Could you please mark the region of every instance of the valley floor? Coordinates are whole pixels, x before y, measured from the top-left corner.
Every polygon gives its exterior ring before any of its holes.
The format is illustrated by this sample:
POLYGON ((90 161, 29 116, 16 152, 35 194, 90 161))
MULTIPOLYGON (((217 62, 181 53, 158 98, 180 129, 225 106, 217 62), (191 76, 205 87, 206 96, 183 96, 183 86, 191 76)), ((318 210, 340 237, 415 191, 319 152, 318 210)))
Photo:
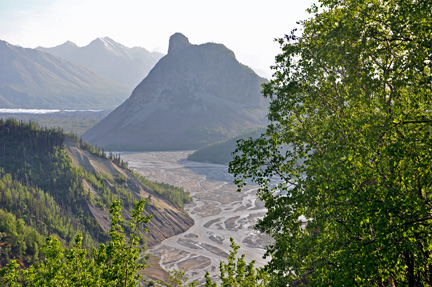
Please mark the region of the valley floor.
POLYGON ((264 247, 271 242, 271 238, 252 229, 256 220, 264 215, 266 211, 262 202, 256 200, 256 187, 252 186, 240 193, 236 193, 236 186, 232 184, 232 179, 226 170, 227 166, 186 161, 187 156, 192 152, 182 151, 178 152, 160 152, 128 153, 122 154, 122 158, 128 162, 130 167, 150 180, 163 182, 182 187, 191 192, 194 202, 185 208, 195 221, 194 225, 186 232, 167 239, 148 251, 153 255, 161 257, 160 265, 167 270, 184 268, 189 279, 202 281, 207 269, 215 279, 219 273, 219 261, 225 261, 230 249, 230 237, 234 238, 236 243, 240 245, 239 254, 245 254, 247 262, 255 260, 257 266, 263 266, 267 260, 263 259, 264 247))

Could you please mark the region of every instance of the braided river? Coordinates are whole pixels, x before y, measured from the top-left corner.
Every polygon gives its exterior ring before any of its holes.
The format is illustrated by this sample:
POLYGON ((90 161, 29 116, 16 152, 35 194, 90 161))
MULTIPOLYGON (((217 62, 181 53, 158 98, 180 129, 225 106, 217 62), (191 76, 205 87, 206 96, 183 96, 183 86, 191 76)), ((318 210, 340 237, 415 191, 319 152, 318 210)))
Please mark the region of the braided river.
POLYGON ((130 168, 151 180, 170 184, 181 187, 190 192, 194 202, 184 208, 194 220, 195 224, 186 232, 167 239, 149 250, 150 254, 161 257, 160 264, 165 270, 184 269, 190 280, 197 280, 202 282, 206 271, 216 279, 219 274, 219 265, 221 261, 225 262, 230 250, 230 237, 234 238, 236 244, 240 245, 239 254, 244 254, 247 262, 255 260, 257 266, 263 266, 267 260, 263 258, 265 246, 272 243, 271 237, 260 233, 253 228, 258 218, 263 217, 266 211, 264 204, 256 199, 256 186, 249 185, 241 192, 236 192, 236 186, 232 183, 233 178, 227 171, 227 166, 214 164, 193 162, 186 159, 192 151, 178 151, 174 152, 156 152, 122 153, 122 158, 128 162, 130 168))

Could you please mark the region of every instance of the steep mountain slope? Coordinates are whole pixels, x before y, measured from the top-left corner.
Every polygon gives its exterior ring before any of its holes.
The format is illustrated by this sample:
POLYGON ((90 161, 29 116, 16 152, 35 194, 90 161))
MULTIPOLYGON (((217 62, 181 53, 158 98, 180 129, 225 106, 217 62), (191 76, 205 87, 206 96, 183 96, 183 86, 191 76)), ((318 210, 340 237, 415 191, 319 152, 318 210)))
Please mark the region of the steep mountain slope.
MULTIPOLYGON (((146 211, 150 214, 154 214, 154 217, 147 226, 150 232, 144 234, 147 240, 147 244, 152 247, 165 239, 176 234, 186 231, 193 224, 193 220, 171 202, 146 185, 142 179, 128 170, 119 166, 109 159, 96 155, 87 150, 81 149, 79 143, 67 136, 65 140, 66 151, 71 158, 75 166, 82 167, 88 172, 98 174, 106 177, 106 183, 111 186, 121 182, 121 186, 128 192, 132 193, 132 198, 147 198, 146 211), (115 183, 111 182, 113 178, 115 183)), ((108 223, 106 218, 109 217, 105 210, 100 208, 96 205, 87 202, 88 208, 101 226, 108 232, 108 223)), ((84 184, 89 187, 91 192, 96 192, 95 187, 89 182, 84 184)))
POLYGON ((259 77, 249 68, 239 63, 235 58, 234 53, 221 44, 210 43, 199 45, 192 45, 184 35, 177 33, 170 37, 169 53, 162 58, 149 74, 135 89, 129 99, 98 124, 82 136, 86 141, 112 150, 165 150, 196 149, 211 143, 239 135, 256 128, 265 125, 266 103, 260 92, 261 84, 266 80, 259 77))
MULTIPOLYGON (((109 207, 113 200, 120 199, 123 205, 125 218, 130 218, 129 212, 132 208, 134 200, 147 197, 146 213, 155 215, 147 226, 149 231, 139 235, 150 247, 171 236, 185 231, 193 224, 193 220, 180 209, 184 201, 189 202, 189 196, 182 189, 150 182, 126 169, 118 157, 111 159, 92 147, 74 139, 57 130, 37 127, 34 123, 26 124, 11 120, 6 121, 0 120, 0 247, 3 248, 0 254, 0 265, 11 258, 19 258, 23 260, 37 260, 39 249, 43 243, 43 238, 48 235, 55 235, 66 243, 71 242, 77 233, 83 234, 85 244, 90 247, 107 240, 109 227, 109 207), (172 191, 176 192, 175 196, 182 198, 182 201, 173 203, 167 199, 172 191)), ((129 226, 124 226, 127 233, 129 226)))
POLYGON ((69 109, 111 109, 117 106, 125 100, 128 94, 128 88, 122 84, 109 80, 82 66, 67 61, 63 59, 44 52, 12 45, 0 39, 0 107, 5 108, 46 108, 69 109))
POLYGON ((37 47, 38 50, 50 53, 68 60, 74 63, 78 63, 108 78, 122 83, 128 86, 131 90, 138 85, 141 80, 145 77, 163 55, 163 54, 155 52, 150 52, 144 48, 140 47, 136 47, 130 48, 120 44, 107 37, 94 39, 88 46, 80 47, 73 43, 68 41, 61 45, 50 48, 37 47))

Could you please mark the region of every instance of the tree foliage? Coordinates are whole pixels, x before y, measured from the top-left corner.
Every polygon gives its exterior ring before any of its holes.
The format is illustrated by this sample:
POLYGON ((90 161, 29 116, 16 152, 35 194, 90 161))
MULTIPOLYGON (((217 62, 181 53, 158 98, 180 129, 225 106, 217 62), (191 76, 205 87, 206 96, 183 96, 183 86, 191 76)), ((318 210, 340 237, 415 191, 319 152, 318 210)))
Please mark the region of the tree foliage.
POLYGON ((169 278, 167 286, 174 287, 194 287, 198 286, 196 281, 192 281, 188 283, 186 282, 190 279, 189 278, 186 274, 185 269, 180 269, 182 270, 172 270, 168 272, 168 273, 169 278))
POLYGON ((231 242, 231 247, 230 254, 227 259, 229 261, 226 263, 220 262, 220 278, 222 281, 221 286, 226 287, 232 286, 233 287, 255 287, 266 286, 268 278, 267 274, 260 268, 256 269, 254 265, 256 261, 252 261, 246 264, 245 257, 244 253, 238 259, 236 256, 240 247, 241 246, 236 245, 233 239, 234 238, 230 238, 231 242))
POLYGON ((162 197, 168 200, 172 203, 178 208, 183 210, 184 204, 192 203, 192 198, 189 191, 185 191, 184 188, 179 187, 171 185, 166 183, 153 181, 149 180, 142 176, 134 172, 134 176, 140 180, 143 184, 154 191, 162 197))
POLYGON ((264 94, 271 99, 269 118, 272 122, 260 139, 240 141, 235 158, 230 164, 230 170, 235 176, 240 190, 249 178, 260 185, 259 198, 265 201, 268 212, 258 224, 259 229, 271 235, 275 240, 266 253, 272 257, 267 267, 273 274, 272 284, 278 286, 307 283, 312 286, 430 286, 432 279, 432 171, 432 120, 431 116, 432 98, 431 86, 432 80, 432 2, 424 0, 359 1, 353 0, 322 0, 320 7, 314 6, 309 10, 311 18, 301 22, 301 37, 294 31, 279 41, 282 51, 276 58, 273 79, 264 86, 264 94))
MULTIPOLYGON (((258 287, 267 286, 268 280, 269 278, 266 272, 261 268, 254 268, 255 261, 253 261, 246 263, 244 254, 237 258, 238 249, 241 248, 235 242, 233 238, 230 238, 231 244, 231 250, 226 263, 220 261, 220 268, 219 266, 221 283, 220 286, 223 287, 258 287)), ((209 287, 217 287, 217 285, 211 278, 207 271, 205 277, 206 280, 204 286, 209 287)))
POLYGON ((76 235, 74 246, 68 250, 63 249, 59 240, 52 236, 47 237, 43 250, 44 258, 38 266, 31 265, 26 269, 21 269, 16 260, 11 260, 0 272, 0 286, 50 286, 54 287, 61 286, 123 286, 128 287, 139 286, 141 275, 140 271, 146 267, 139 262, 139 255, 141 250, 139 246, 139 237, 135 235, 141 225, 149 222, 152 217, 144 214, 145 199, 135 203, 135 208, 132 212, 132 217, 130 224, 132 232, 127 240, 123 227, 119 224, 124 220, 121 214, 121 205, 118 200, 113 203, 110 210, 111 218, 110 241, 106 244, 101 244, 98 248, 93 250, 93 254, 89 257, 88 250, 82 247, 82 235, 76 235))

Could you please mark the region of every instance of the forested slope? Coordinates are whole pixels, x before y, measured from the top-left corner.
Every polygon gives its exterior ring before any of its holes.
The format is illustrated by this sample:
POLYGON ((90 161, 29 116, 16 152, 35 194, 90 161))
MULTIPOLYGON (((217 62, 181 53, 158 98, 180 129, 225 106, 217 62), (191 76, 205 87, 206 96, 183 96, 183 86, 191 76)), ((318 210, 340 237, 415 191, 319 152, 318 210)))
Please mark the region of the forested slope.
MULTIPOLYGON (((24 265, 38 259, 40 246, 44 243, 44 238, 49 235, 55 235, 66 245, 73 241, 77 233, 83 234, 85 246, 91 247, 108 240, 109 218, 109 205, 118 198, 122 201, 125 218, 131 218, 127 211, 132 210, 133 202, 141 198, 147 198, 146 214, 155 214, 155 218, 147 227, 151 232, 138 234, 143 242, 147 241, 150 246, 177 233, 187 230, 194 221, 181 210, 183 202, 189 202, 190 198, 184 190, 171 187, 167 188, 178 193, 170 198, 177 198, 175 205, 165 198, 169 198, 168 191, 164 198, 161 191, 157 192, 143 184, 138 177, 129 170, 119 157, 111 156, 57 130, 38 127, 35 123, 25 123, 12 120, 0 121, 0 262, 2 266, 12 258, 16 258, 24 265)), ((127 234, 129 227, 124 225, 127 234)))
POLYGON ((236 149, 238 140, 243 139, 253 138, 257 138, 266 131, 263 129, 258 129, 258 130, 223 141, 212 144, 200 149, 189 155, 187 159, 192 161, 219 164, 227 164, 234 159, 233 158, 232 154, 236 149))

